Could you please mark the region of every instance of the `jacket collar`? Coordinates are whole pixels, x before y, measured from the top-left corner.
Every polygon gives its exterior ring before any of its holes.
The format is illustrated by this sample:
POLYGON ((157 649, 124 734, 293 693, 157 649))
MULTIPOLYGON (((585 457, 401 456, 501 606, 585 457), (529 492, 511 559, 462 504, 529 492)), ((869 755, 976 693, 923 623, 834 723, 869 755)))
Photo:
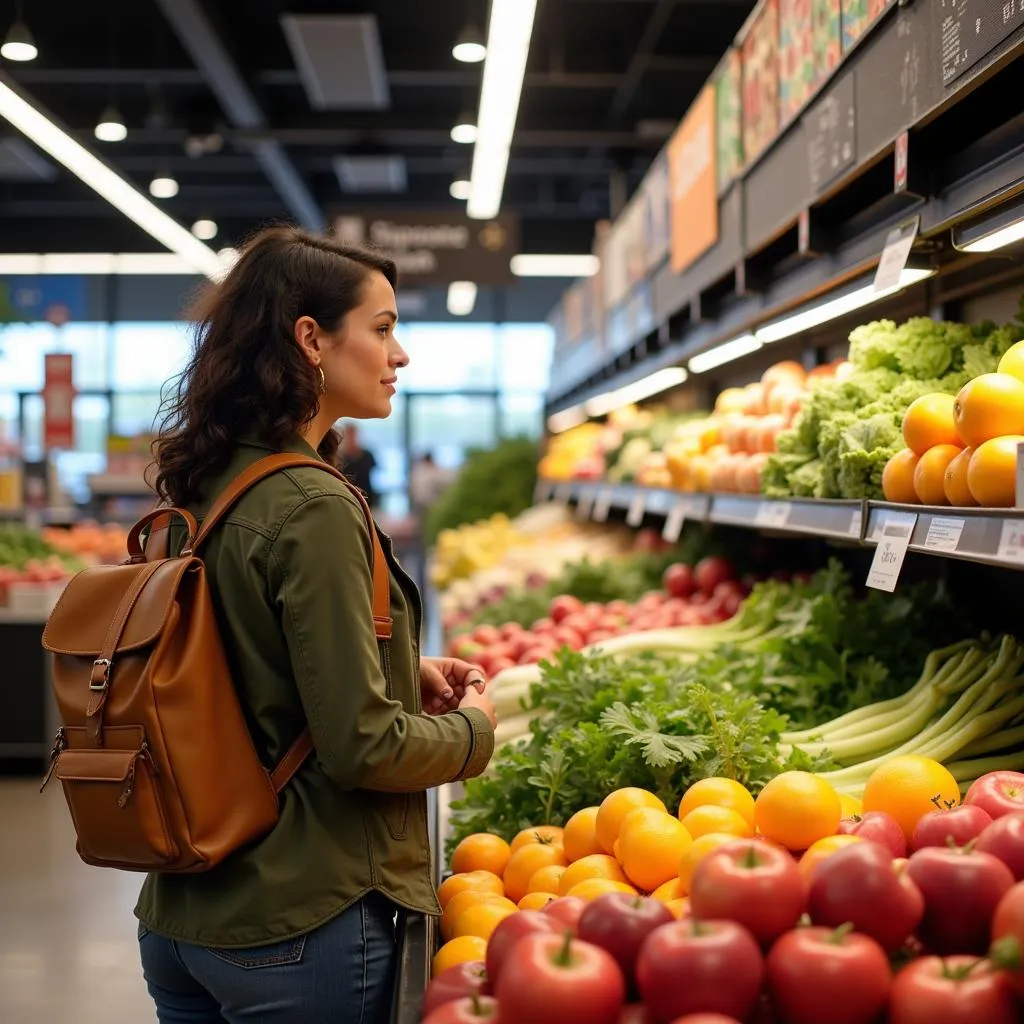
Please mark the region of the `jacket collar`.
POLYGON ((253 434, 243 434, 239 440, 239 444, 245 447, 253 448, 272 453, 282 452, 296 454, 323 460, 319 454, 304 440, 298 437, 278 447, 273 446, 253 434))

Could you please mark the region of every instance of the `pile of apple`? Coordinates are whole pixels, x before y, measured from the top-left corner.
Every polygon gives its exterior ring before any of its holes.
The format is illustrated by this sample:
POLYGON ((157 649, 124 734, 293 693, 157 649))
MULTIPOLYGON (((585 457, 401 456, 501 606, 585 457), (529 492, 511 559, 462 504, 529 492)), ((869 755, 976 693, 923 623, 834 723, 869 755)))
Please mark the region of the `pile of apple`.
POLYGON ((605 604, 595 602, 585 604, 578 598, 565 594, 554 597, 550 603, 547 616, 537 621, 528 629, 515 622, 501 626, 481 625, 469 633, 455 636, 448 643, 448 654, 479 665, 491 677, 516 665, 534 664, 549 659, 562 647, 578 650, 621 635, 679 626, 707 625, 728 620, 736 614, 749 589, 749 583, 737 580, 732 565, 721 557, 707 557, 692 567, 683 563, 672 564, 663 575, 663 590, 649 592, 633 604, 619 599, 605 604))
POLYGON ((803 874, 791 853, 766 839, 738 839, 717 849, 698 864, 691 883, 688 909, 679 921, 658 900, 617 892, 590 902, 562 897, 538 911, 522 911, 501 921, 488 943, 486 961, 452 967, 432 980, 424 999, 424 1024, 470 1024, 486 1019, 506 1024, 866 1024, 1021 1024, 1024 1008, 1024 774, 996 771, 973 784, 962 807, 932 812, 919 820, 909 844, 898 822, 881 812, 845 819, 844 831, 865 840, 839 849, 803 874))

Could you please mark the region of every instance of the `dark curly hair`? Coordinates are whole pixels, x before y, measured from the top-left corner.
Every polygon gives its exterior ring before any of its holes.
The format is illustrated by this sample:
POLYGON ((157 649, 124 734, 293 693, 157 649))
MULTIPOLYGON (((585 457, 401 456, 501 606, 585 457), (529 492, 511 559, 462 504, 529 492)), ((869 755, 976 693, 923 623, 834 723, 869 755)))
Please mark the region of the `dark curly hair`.
MULTIPOLYGON (((153 445, 156 472, 154 486, 161 499, 176 505, 189 505, 202 499, 204 485, 224 469, 242 434, 253 434, 277 449, 297 437, 319 412, 318 376, 294 340, 294 323, 300 316, 311 316, 325 331, 337 331, 346 315, 360 304, 366 280, 376 270, 394 286, 398 285, 395 262, 371 251, 350 247, 294 227, 274 227, 260 231, 244 246, 235 265, 221 283, 210 287, 200 298, 191 315, 195 323, 195 346, 188 365, 163 395, 158 436, 153 445)), ((333 430, 320 446, 320 455, 333 462, 339 439, 333 430)))

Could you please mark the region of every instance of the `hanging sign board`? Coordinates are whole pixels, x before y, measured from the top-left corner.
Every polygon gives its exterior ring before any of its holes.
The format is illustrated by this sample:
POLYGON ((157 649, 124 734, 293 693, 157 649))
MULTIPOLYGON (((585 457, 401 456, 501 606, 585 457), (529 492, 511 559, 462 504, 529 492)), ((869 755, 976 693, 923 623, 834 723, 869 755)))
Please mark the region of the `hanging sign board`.
POLYGON ((668 146, 669 174, 669 191, 671 210, 671 258, 673 271, 680 273, 717 242, 719 233, 715 139, 716 99, 714 86, 706 86, 692 106, 668 146))
POLYGON ((948 86, 965 73, 1024 23, 1024 4, 1019 0, 931 0, 941 4, 940 14, 942 77, 943 84, 948 86))
POLYGON ((73 358, 71 354, 53 354, 45 355, 44 386, 43 390, 44 412, 43 423, 44 445, 46 449, 70 449, 74 447, 74 431, 73 408, 74 393, 73 380, 73 358))
POLYGON ((802 119, 807 148, 812 188, 816 194, 856 164, 856 104, 853 73, 849 73, 837 81, 829 91, 802 119))

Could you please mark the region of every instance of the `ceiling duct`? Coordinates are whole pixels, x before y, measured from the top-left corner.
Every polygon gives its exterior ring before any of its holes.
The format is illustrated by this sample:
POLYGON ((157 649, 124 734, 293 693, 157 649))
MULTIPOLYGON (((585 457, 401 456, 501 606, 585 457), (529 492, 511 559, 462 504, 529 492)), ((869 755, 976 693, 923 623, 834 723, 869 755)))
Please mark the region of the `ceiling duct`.
POLYGON ((407 170, 405 157, 391 155, 337 156, 332 163, 342 190, 348 193, 404 193, 407 188, 407 170))

